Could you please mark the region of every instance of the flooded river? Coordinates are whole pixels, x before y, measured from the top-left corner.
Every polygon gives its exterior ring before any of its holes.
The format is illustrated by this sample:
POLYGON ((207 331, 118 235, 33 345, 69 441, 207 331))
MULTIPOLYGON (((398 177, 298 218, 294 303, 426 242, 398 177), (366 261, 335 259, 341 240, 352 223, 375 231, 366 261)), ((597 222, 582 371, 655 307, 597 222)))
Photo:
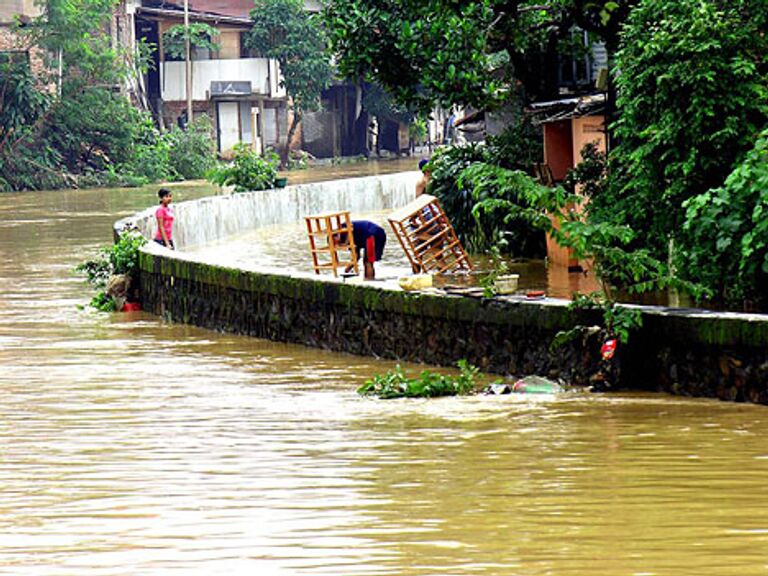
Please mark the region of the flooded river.
MULTIPOLYGON (((70 191, 0 195, 0 574, 9 576, 276 575, 691 576, 768 575, 768 408, 652 395, 483 396, 435 400, 378 401, 359 398, 354 390, 373 374, 392 368, 394 363, 241 337, 167 323, 149 314, 102 314, 80 309, 92 293, 72 268, 111 241, 111 222, 156 202, 153 189, 70 191)), ((209 192, 203 187, 175 186, 176 202, 209 192)))

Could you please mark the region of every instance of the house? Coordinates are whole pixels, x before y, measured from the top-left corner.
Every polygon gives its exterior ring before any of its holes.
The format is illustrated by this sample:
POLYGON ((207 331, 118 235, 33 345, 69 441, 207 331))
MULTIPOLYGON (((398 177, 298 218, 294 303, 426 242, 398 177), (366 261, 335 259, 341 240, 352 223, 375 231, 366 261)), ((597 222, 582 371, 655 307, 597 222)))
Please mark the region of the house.
MULTIPOLYGON (((214 122, 219 152, 226 153, 238 142, 250 144, 261 153, 270 146, 276 147, 287 138, 287 95, 280 83, 280 73, 277 61, 254 57, 245 46, 244 36, 251 27, 249 11, 253 6, 252 0, 188 0, 188 16, 191 23, 206 23, 220 32, 215 40, 220 47, 215 51, 193 47, 191 70, 191 101, 194 115, 207 114, 214 122)), ((136 41, 158 47, 152 56, 153 64, 144 76, 142 88, 149 106, 162 126, 187 122, 187 91, 186 62, 171 58, 164 51, 163 34, 174 26, 184 24, 184 0, 125 0, 126 12, 132 16, 136 41)))
MULTIPOLYGON (((189 21, 209 24, 217 29, 219 49, 213 52, 196 48, 192 55, 192 102, 194 114, 208 114, 214 122, 219 152, 226 154, 238 142, 250 144, 259 152, 284 145, 291 119, 288 95, 281 83, 279 64, 274 60, 255 57, 245 45, 244 38, 251 27, 250 12, 253 8, 253 0, 187 0, 189 21)), ((123 0, 134 20, 136 41, 158 46, 153 56, 154 65, 143 77, 141 91, 162 126, 187 122, 186 63, 166 56, 163 44, 163 33, 173 26, 184 24, 184 0, 123 0)), ((322 94, 322 111, 306 113, 290 147, 301 148, 318 158, 361 154, 367 151, 368 116, 360 111, 360 87, 338 81, 322 94)), ((305 0, 305 9, 314 12, 320 10, 319 0, 305 0)))

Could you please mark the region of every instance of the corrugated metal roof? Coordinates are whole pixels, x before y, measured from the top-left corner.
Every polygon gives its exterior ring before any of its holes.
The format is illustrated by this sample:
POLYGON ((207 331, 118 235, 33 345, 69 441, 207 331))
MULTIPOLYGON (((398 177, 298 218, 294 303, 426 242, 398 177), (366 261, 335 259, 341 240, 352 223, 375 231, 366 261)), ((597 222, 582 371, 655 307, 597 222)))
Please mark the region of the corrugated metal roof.
POLYGON ((557 121, 584 116, 599 114, 603 112, 605 107, 606 97, 606 93, 599 93, 576 97, 572 97, 559 100, 533 103, 528 106, 529 110, 539 117, 535 122, 538 124, 557 121))

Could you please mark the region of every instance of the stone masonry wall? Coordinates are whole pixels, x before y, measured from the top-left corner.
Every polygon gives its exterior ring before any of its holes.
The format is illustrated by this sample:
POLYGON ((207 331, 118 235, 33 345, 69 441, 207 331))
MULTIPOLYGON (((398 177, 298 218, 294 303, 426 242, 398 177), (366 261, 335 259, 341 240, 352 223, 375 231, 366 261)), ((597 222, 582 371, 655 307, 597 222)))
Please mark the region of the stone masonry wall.
MULTIPOLYGON (((576 324, 595 325, 600 319, 591 313, 569 311, 566 302, 554 300, 539 302, 505 298, 484 299, 403 292, 368 284, 346 284, 334 280, 272 275, 221 267, 146 252, 141 255, 142 307, 170 320, 217 330, 363 355, 449 366, 464 358, 488 372, 521 376, 536 373, 577 385, 587 385, 599 366, 599 340, 575 341, 553 352, 548 348, 555 334, 576 324)), ((689 313, 648 307, 644 312, 644 326, 619 353, 623 387, 768 404, 768 318, 727 315, 703 312, 689 313)))
MULTIPOLYGON (((586 385, 601 367, 600 342, 596 334, 552 351, 549 346, 556 332, 578 325, 599 325, 600 317, 593 312, 570 310, 564 300, 529 301, 516 296, 484 299, 450 295, 411 293, 377 283, 344 283, 329 276, 280 275, 222 267, 212 263, 195 261, 183 252, 171 252, 150 244, 140 253, 142 308, 172 320, 211 329, 357 354, 450 366, 463 358, 489 372, 519 376, 535 374, 563 380, 574 385, 586 385)), ((768 404, 768 315, 727 313, 641 306, 643 327, 632 334, 628 344, 619 346, 616 358, 620 387, 768 404)), ((285 190, 204 199, 178 211, 177 218, 184 232, 181 245, 202 243, 241 231, 243 227, 296 221, 300 215, 343 206, 362 212, 396 207, 408 201, 417 174, 331 182, 285 190)), ((149 233, 153 225, 152 209, 115 225, 117 231, 129 223, 149 233)))
POLYGON ((322 279, 271 275, 216 266, 145 252, 141 255, 141 288, 143 308, 173 321, 187 323, 211 329, 356 354, 449 366, 464 358, 486 371, 504 374, 541 374, 586 386, 589 377, 597 368, 599 342, 586 347, 569 345, 552 355, 547 348, 559 328, 573 323, 575 316, 564 303, 543 307, 532 302, 510 302, 454 296, 427 295, 382 288, 371 284, 345 283, 326 277, 322 279))

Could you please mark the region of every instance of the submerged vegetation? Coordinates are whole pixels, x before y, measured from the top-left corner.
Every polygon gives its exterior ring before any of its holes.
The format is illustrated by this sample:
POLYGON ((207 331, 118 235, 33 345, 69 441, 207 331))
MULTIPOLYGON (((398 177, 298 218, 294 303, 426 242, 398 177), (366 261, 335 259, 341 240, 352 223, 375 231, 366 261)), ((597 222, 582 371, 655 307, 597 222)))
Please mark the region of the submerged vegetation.
POLYGON ((406 376, 399 365, 385 374, 377 374, 357 390, 360 395, 375 397, 382 399, 450 396, 471 394, 477 391, 477 385, 476 378, 479 373, 478 368, 472 366, 465 360, 459 360, 458 365, 460 374, 456 377, 436 373, 426 370, 421 372, 418 376, 413 378, 406 376))
POLYGON ((134 298, 138 287, 138 279, 139 249, 148 242, 140 233, 127 232, 122 234, 119 240, 111 246, 102 248, 96 257, 80 264, 75 268, 76 272, 85 274, 88 283, 96 289, 97 293, 90 302, 90 306, 102 311, 115 311, 121 309, 125 300, 134 298))

